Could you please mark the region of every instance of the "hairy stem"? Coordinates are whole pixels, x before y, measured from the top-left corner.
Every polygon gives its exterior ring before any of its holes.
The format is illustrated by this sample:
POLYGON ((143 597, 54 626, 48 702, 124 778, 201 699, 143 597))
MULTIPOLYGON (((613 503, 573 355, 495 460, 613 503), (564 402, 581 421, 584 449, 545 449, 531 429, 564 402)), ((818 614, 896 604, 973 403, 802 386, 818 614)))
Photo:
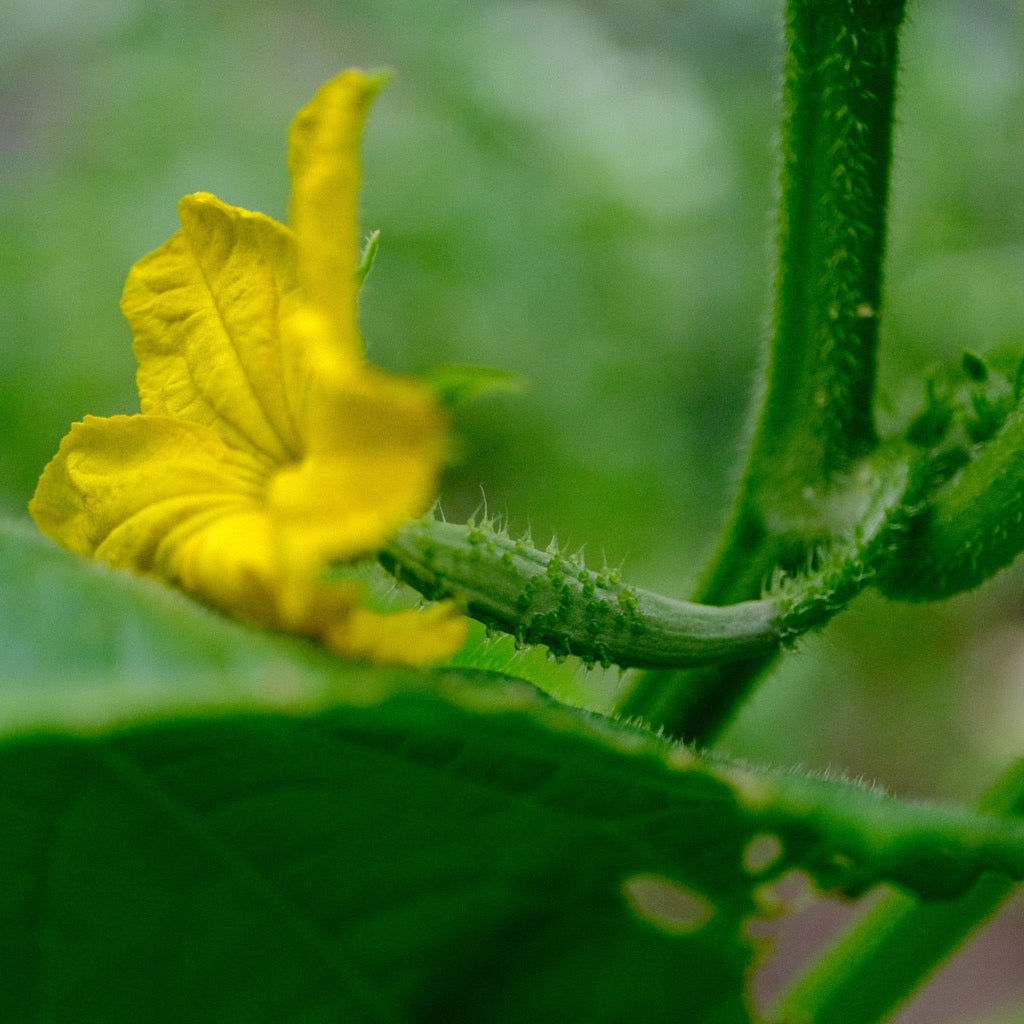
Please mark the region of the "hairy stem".
MULTIPOLYGON (((778 264, 772 338, 763 397, 733 517, 696 599, 714 605, 756 598, 776 570, 796 571, 830 534, 818 508, 821 493, 876 444, 872 407, 885 235, 899 28, 904 14, 904 0, 788 0, 778 264)), ((728 722, 771 656, 690 672, 650 672, 640 677, 619 708, 622 714, 644 717, 691 741, 706 743, 728 722)))
MULTIPOLYGON (((1018 887, 1005 875, 991 874, 983 875, 966 895, 951 900, 923 903, 901 891, 893 890, 842 937, 780 1000, 770 1018, 775 1024, 875 1024, 895 1011, 1018 887)), ((990 814, 1024 814, 1024 760, 1019 762, 980 800, 979 809, 990 814)))

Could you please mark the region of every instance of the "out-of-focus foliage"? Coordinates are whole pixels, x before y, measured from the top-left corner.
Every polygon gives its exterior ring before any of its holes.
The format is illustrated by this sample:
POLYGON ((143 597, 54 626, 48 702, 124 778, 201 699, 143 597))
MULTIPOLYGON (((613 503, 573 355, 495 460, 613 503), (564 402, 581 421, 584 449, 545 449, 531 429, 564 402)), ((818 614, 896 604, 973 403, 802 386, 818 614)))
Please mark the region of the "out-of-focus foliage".
MULTIPOLYGON (((499 366, 531 381, 524 395, 495 395, 459 412, 462 457, 445 486, 445 508, 460 519, 483 500, 544 540, 549 529, 625 565, 638 583, 685 595, 709 550, 726 505, 763 336, 769 281, 780 5, 773 2, 500 3, 463 0, 328 3, 15 2, 4 9, 0 54, 0 353, 0 509, 21 515, 39 471, 72 419, 134 409, 130 336, 116 305, 127 267, 174 231, 176 198, 206 188, 232 202, 284 217, 283 131, 293 113, 323 79, 349 63, 397 69, 367 134, 363 228, 383 231, 380 254, 363 296, 363 323, 374 360, 396 370, 418 371, 452 361, 499 366)), ((920 403, 922 371, 933 362, 1024 343, 1024 190, 1018 164, 1024 148, 1024 13, 1014 4, 940 1, 915 7, 905 36, 883 350, 883 426, 896 430, 920 403)), ((775 759, 776 723, 787 722, 785 760, 840 764, 916 792, 969 796, 1020 740, 1018 685, 1024 649, 1017 578, 1005 577, 940 609, 893 606, 869 598, 776 674, 725 743, 738 754, 775 759)))

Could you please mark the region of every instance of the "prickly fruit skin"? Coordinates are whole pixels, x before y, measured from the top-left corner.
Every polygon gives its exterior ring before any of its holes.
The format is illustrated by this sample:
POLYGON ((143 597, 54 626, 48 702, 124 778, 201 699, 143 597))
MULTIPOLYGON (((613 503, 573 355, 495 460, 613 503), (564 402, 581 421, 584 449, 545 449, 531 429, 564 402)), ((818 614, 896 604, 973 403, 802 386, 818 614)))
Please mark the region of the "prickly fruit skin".
POLYGON ((777 607, 772 601, 755 601, 719 608, 677 601, 622 583, 615 570, 592 571, 583 564, 580 554, 566 554, 553 544, 544 552, 495 528, 492 523, 450 524, 427 518, 406 525, 379 556, 386 569, 430 599, 454 599, 485 625, 513 635, 521 643, 544 643, 556 654, 575 654, 591 664, 649 667, 689 665, 738 659, 773 650, 778 644, 777 607))

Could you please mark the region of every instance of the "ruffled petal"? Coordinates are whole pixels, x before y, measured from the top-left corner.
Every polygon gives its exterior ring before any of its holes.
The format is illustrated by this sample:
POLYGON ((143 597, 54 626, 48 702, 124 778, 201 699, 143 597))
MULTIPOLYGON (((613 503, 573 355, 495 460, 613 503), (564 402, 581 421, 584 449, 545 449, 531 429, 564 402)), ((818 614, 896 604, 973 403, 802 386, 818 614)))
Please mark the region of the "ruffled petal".
POLYGON ((89 417, 74 425, 41 477, 29 509, 41 530, 66 548, 136 572, 161 576, 199 595, 250 617, 265 619, 276 599, 273 593, 273 552, 263 498, 266 486, 266 467, 257 459, 228 447, 216 432, 201 425, 152 416, 89 417))
POLYGON ((461 642, 461 621, 452 613, 405 613, 379 617, 358 607, 364 588, 354 582, 322 583, 312 580, 298 583, 278 564, 273 525, 265 507, 266 469, 261 461, 229 448, 217 433, 204 426, 151 416, 88 417, 74 425, 42 475, 29 509, 43 533, 71 550, 141 574, 158 576, 221 608, 258 624, 315 638, 348 655, 417 665, 452 652, 461 642))
POLYGON ((463 640, 464 622, 450 606, 383 617, 360 607, 361 586, 323 578, 328 563, 372 554, 404 520, 422 513, 432 501, 445 445, 446 421, 427 389, 363 365, 356 318, 358 145, 369 100, 381 83, 359 72, 346 72, 325 85, 295 120, 291 136, 294 232, 260 214, 229 206, 207 193, 186 196, 179 206, 182 227, 166 244, 137 263, 127 281, 121 305, 134 331, 142 414, 76 423, 42 476, 30 509, 43 532, 76 552, 169 581, 220 607, 267 626, 310 636, 349 656, 417 664, 451 653, 463 640))
POLYGON ((301 355, 288 347, 280 326, 300 302, 294 238, 289 230, 268 217, 226 205, 210 194, 201 193, 184 197, 179 205, 182 228, 164 245, 138 262, 129 274, 121 304, 134 332, 142 413, 190 421, 211 427, 232 446, 257 452, 278 463, 297 457, 303 448, 295 411, 308 385, 301 355))
POLYGON ((384 80, 350 69, 324 84, 293 121, 289 141, 289 165, 292 177, 292 193, 289 220, 298 240, 302 276, 310 303, 325 315, 336 342, 352 360, 361 356, 362 348, 356 318, 358 286, 356 272, 358 257, 357 199, 360 186, 359 143, 368 106, 384 80))

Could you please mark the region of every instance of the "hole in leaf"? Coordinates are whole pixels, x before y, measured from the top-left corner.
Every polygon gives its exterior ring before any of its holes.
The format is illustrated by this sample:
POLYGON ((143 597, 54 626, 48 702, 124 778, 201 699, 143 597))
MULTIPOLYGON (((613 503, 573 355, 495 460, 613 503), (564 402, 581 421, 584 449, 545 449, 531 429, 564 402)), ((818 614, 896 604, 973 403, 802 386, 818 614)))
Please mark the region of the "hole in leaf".
POLYGON ((775 834, 763 833, 753 837, 744 849, 742 860, 744 870, 751 875, 758 875, 763 873, 778 861, 783 852, 783 845, 781 839, 775 834))
POLYGON ((690 934, 703 928, 714 915, 715 908, 707 898, 682 883, 661 875, 650 873, 632 875, 622 884, 622 892, 631 910, 640 918, 664 931, 674 935, 690 934))

